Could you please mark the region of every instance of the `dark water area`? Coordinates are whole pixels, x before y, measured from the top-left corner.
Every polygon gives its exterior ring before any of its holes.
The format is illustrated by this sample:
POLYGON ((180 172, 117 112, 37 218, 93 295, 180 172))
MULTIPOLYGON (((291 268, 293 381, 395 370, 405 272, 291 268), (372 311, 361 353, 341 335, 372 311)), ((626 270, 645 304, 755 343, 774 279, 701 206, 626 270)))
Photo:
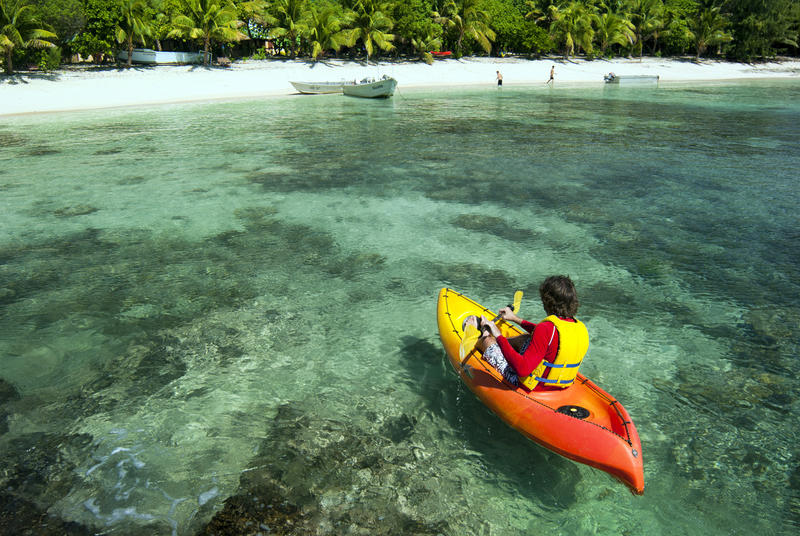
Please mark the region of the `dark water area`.
POLYGON ((657 88, 523 88, 404 91, 384 102, 321 96, 6 118, 0 125, 0 441, 0 534, 449 534, 511 535, 533 530, 566 534, 795 534, 800 524, 799 386, 800 296, 797 171, 800 167, 800 83, 790 80, 723 84, 663 84, 657 88), (556 272, 573 277, 592 344, 582 371, 625 405, 639 429, 645 463, 646 495, 637 498, 603 472, 571 462, 528 441, 485 409, 450 369, 436 333, 435 300, 439 287, 450 286, 494 308, 506 304, 517 288, 525 291, 522 317, 539 320, 538 282, 556 272))

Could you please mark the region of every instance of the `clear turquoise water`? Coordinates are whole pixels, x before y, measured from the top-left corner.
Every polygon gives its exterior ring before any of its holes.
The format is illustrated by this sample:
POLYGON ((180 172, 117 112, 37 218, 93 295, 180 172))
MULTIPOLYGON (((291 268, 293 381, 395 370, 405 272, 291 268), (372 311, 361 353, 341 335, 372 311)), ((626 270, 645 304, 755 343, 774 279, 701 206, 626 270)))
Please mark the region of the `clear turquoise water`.
POLYGON ((491 88, 401 92, 391 100, 374 102, 330 95, 7 118, 0 122, 0 459, 3 496, 26 501, 58 518, 112 534, 195 534, 234 494, 301 509, 300 525, 322 534, 386 534, 511 535, 533 530, 555 534, 794 534, 800 524, 799 414, 800 252, 797 179, 800 166, 800 81, 776 81, 635 88, 491 88), (535 290, 544 275, 569 273, 577 283, 593 346, 582 370, 627 407, 642 437, 647 493, 637 498, 605 473, 562 459, 507 428, 462 386, 441 351, 434 316, 436 291, 449 285, 493 307, 507 303, 515 289, 524 289, 523 316, 542 317, 535 290))

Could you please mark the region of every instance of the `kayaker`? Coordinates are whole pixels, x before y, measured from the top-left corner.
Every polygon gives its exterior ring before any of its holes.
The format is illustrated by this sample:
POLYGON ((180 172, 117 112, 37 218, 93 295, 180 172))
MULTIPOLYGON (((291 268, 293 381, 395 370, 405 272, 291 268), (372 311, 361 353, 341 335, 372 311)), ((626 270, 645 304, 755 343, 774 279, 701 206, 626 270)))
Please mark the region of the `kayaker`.
MULTIPOLYGON (((504 320, 516 323, 528 333, 508 339, 502 335, 496 324, 482 316, 480 322, 481 337, 477 344, 485 360, 500 372, 509 383, 530 390, 549 390, 569 387, 577 374, 580 365, 588 349, 588 333, 584 324, 575 318, 579 304, 574 284, 568 276, 559 275, 546 278, 539 289, 543 307, 548 316, 540 323, 532 323, 519 317, 508 307, 500 309, 499 313, 504 320)), ((477 318, 471 315, 466 322, 477 326, 477 318)))

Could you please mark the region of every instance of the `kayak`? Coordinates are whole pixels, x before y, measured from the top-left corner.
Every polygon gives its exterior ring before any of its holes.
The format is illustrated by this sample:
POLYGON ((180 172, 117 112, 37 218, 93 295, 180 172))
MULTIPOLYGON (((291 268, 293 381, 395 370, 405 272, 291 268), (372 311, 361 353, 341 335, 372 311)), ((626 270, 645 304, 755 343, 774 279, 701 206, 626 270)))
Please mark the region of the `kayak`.
MULTIPOLYGON (((615 399, 587 378, 579 373, 572 386, 562 390, 542 391, 529 391, 506 382, 500 373, 485 361, 477 349, 467 349, 462 359, 461 343, 464 336, 462 324, 469 315, 483 315, 490 319, 495 317, 496 313, 454 290, 444 288, 438 293, 437 318, 440 337, 450 362, 463 381, 484 404, 507 424, 538 444, 567 458, 605 471, 627 485, 634 494, 641 495, 644 491, 643 461, 640 440, 634 424, 625 408, 615 399)), ((505 337, 511 337, 524 333, 520 328, 501 321, 498 326, 505 337)))

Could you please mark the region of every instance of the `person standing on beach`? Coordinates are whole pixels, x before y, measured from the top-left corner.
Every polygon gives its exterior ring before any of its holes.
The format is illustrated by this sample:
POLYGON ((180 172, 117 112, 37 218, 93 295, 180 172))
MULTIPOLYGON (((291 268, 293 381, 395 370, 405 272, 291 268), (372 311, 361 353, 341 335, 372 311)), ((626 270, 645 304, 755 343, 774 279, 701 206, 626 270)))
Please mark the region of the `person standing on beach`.
POLYGON ((547 84, 551 84, 554 83, 554 71, 555 67, 554 64, 551 68, 549 80, 545 83, 547 84))
POLYGON ((496 70, 497 76, 497 86, 500 87, 502 86, 503 82, 503 77, 499 70, 497 72, 496 70))

